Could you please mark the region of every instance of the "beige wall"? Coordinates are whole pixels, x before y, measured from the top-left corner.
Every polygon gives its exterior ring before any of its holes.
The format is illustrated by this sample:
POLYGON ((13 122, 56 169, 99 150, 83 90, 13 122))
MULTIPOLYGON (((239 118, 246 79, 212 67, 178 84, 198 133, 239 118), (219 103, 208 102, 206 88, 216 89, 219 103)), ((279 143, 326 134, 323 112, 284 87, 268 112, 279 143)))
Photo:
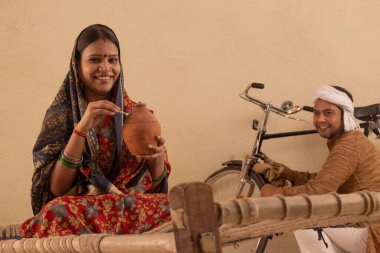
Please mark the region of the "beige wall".
MULTIPOLYGON (((126 77, 126 88, 133 99, 146 102, 155 112, 161 122, 173 170, 171 185, 186 181, 203 180, 226 159, 241 159, 250 149, 255 134, 250 128, 252 119, 260 117, 260 109, 239 98, 238 93, 252 81, 266 83, 266 89, 256 93, 260 97, 278 105, 287 98, 301 105, 310 103, 312 91, 319 85, 332 84, 343 85, 354 93, 356 105, 365 105, 379 102, 380 78, 378 71, 380 60, 380 18, 379 1, 330 0, 310 1, 303 0, 193 1, 162 0, 146 1, 107 0, 65 1, 36 0, 32 1, 0 0, 0 69, 2 77, 0 83, 0 159, 1 163, 0 176, 0 224, 20 222, 32 215, 29 194, 33 168, 31 150, 40 128, 45 111, 55 95, 68 69, 71 50, 76 36, 82 28, 93 23, 104 23, 113 28, 119 36, 122 48, 122 60, 126 77)), ((326 154, 324 141, 315 136, 277 141, 270 141, 264 145, 264 150, 275 159, 288 164, 295 169, 317 170, 326 154)), ((276 131, 309 128, 308 124, 288 121, 272 114, 269 131, 276 131)), ((309 120, 311 115, 302 114, 309 120)))

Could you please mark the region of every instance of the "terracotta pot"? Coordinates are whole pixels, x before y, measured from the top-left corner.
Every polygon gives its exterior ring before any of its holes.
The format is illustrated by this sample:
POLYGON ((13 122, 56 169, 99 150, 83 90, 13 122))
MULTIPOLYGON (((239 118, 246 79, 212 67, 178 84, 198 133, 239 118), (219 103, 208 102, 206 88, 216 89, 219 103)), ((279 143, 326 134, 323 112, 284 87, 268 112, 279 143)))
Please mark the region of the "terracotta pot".
POLYGON ((122 132, 123 139, 128 149, 132 154, 137 155, 148 155, 152 153, 148 146, 149 145, 158 146, 156 136, 161 135, 161 128, 159 123, 153 114, 150 110, 146 108, 146 104, 142 103, 138 103, 127 117, 123 125, 122 132))

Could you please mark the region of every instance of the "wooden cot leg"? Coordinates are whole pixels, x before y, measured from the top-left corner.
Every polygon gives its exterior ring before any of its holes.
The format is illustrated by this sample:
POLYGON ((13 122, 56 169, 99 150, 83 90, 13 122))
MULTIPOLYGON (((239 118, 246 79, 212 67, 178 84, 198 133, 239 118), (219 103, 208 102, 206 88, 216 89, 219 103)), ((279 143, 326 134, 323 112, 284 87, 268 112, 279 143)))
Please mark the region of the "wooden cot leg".
POLYGON ((183 183, 172 188, 169 194, 169 199, 171 211, 171 215, 174 225, 174 230, 177 253, 221 253, 220 239, 216 213, 211 189, 207 184, 199 182, 192 183, 183 183))

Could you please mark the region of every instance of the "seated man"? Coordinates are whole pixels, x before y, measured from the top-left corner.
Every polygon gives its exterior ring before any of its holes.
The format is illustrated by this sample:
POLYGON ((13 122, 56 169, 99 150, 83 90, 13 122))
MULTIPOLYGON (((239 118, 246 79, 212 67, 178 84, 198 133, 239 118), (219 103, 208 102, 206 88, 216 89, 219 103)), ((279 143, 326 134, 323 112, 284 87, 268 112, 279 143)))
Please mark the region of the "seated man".
MULTIPOLYGON (((327 145, 329 149, 329 154, 319 173, 312 173, 294 171, 286 167, 280 176, 285 177, 293 183, 293 187, 278 187, 268 184, 264 185, 261 191, 261 196, 270 196, 276 194, 291 196, 299 194, 308 194, 312 195, 336 192, 341 194, 364 190, 373 191, 380 191, 380 151, 361 133, 353 115, 354 109, 352 95, 346 90, 337 86, 321 86, 316 92, 314 99, 314 110, 313 123, 320 136, 327 139, 327 145)), ((325 228, 322 233, 328 247, 321 241, 318 242, 316 232, 312 230, 301 230, 294 233, 300 248, 301 252, 353 252, 357 253, 366 252, 380 252, 380 226, 365 228, 346 227, 342 228, 325 228)), ((272 166, 285 166, 277 163, 272 166)))

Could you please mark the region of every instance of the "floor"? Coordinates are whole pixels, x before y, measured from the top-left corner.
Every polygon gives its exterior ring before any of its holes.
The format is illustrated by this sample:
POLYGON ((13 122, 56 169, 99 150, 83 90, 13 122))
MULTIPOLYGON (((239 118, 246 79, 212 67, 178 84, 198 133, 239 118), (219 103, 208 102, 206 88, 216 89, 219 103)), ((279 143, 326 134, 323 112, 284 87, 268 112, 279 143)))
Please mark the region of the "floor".
MULTIPOLYGON (((272 240, 269 240, 266 249, 264 253, 298 253, 300 252, 298 248, 297 243, 292 233, 286 233, 278 236, 274 236, 272 240)), ((256 247, 257 240, 250 240, 248 241, 240 242, 237 244, 225 247, 223 247, 223 253, 254 253, 255 245, 256 247)))

